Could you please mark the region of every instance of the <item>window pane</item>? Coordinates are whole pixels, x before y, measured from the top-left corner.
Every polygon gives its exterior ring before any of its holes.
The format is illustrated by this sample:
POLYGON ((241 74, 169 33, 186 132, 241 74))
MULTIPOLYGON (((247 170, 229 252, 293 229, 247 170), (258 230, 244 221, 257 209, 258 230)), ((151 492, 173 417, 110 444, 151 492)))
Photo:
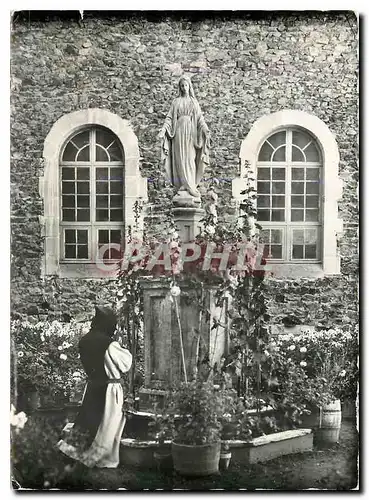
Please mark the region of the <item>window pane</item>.
POLYGON ((77 179, 80 180, 89 180, 90 176, 90 170, 87 166, 87 168, 82 167, 78 167, 77 170, 77 179))
POLYGON ((317 222, 319 219, 319 212, 318 210, 308 209, 306 211, 306 221, 311 222, 317 222))
POLYGON ((108 182, 97 182, 96 185, 96 190, 97 194, 107 194, 109 191, 108 186, 108 182))
POLYGON ((272 210, 272 221, 284 221, 284 210, 272 210))
POLYGON ((119 167, 111 168, 110 169, 110 181, 119 181, 122 185, 123 181, 123 169, 119 167))
POLYGON ((113 194, 122 194, 123 190, 123 184, 120 182, 110 182, 110 192, 113 194))
POLYGON ((108 150, 110 157, 111 161, 123 161, 123 157, 121 149, 117 144, 116 141, 115 142, 108 150))
POLYGON ((303 154, 300 149, 299 149, 294 146, 292 148, 292 161, 295 162, 304 162, 305 160, 305 158, 303 154))
POLYGON ((271 245, 271 254, 273 259, 278 259, 282 258, 282 245, 271 245))
POLYGON ((318 194, 319 192, 319 183, 313 182, 307 182, 306 185, 306 193, 309 194, 318 194))
POLYGON ((270 211, 268 210, 258 210, 257 213, 257 219, 260 221, 269 221, 270 219, 270 211))
POLYGON ((77 250, 77 258, 86 259, 88 258, 88 246, 86 245, 78 245, 77 250))
POLYGON ((293 245, 293 249, 292 256, 294 259, 302 259, 303 257, 303 249, 304 249, 303 245, 293 245))
POLYGON ((121 196, 115 195, 117 196, 111 196, 110 199, 110 203, 111 207, 115 207, 120 208, 123 206, 123 197, 121 196))
POLYGON ((304 196, 296 196, 292 195, 291 198, 291 206, 294 208, 303 208, 304 206, 304 196))
POLYGON ((272 199, 272 206, 275 207, 285 207, 285 197, 283 196, 273 196, 272 199))
POLYGON ((63 154, 62 161, 75 161, 76 153, 77 155, 78 150, 72 143, 68 143, 65 149, 63 154))
POLYGON ((90 187, 89 182, 78 182, 77 185, 77 193, 80 194, 89 194, 90 190, 90 187))
POLYGON ((304 152, 306 156, 306 161, 311 162, 319 162, 320 160, 319 153, 314 143, 311 143, 305 150, 304 148, 304 152))
POLYGON ((260 207, 269 207, 270 205, 270 196, 260 195, 257 198, 257 206, 260 207))
POLYGON ((115 259, 117 260, 121 259, 122 255, 120 250, 115 248, 111 248, 110 251, 110 255, 111 259, 115 259))
POLYGON ((90 210, 88 209, 78 209, 77 212, 77 221, 89 221, 90 219, 90 210))
POLYGON ((71 140, 77 147, 78 149, 82 149, 81 148, 89 143, 90 135, 90 131, 88 130, 86 130, 74 136, 71 140))
POLYGON ((272 171, 272 176, 273 180, 285 180, 285 168, 273 168, 272 171))
POLYGON ((109 179, 108 168, 96 168, 96 180, 108 181, 109 179))
POLYGON ((285 146, 283 146, 276 150, 272 158, 272 161, 277 162, 281 162, 286 161, 285 146))
POLYGON ((77 240, 79 244, 87 244, 88 240, 88 231, 86 230, 77 230, 77 240))
POLYGON ((68 194, 73 193, 75 193, 75 183, 73 182, 63 182, 62 185, 62 193, 68 194))
POLYGON ((270 183, 268 182, 258 182, 257 185, 257 192, 261 194, 264 193, 270 193, 270 183))
POLYGON ((63 167, 62 170, 62 180, 74 180, 75 178, 75 168, 73 167, 63 167))
POLYGON ((317 252, 316 245, 306 245, 305 248, 305 258, 309 259, 313 259, 317 258, 317 252))
POLYGON ((293 233, 293 243, 303 245, 304 243, 304 230, 293 230, 292 235, 293 233))
POLYGON ((75 210, 73 209, 64 209, 62 210, 63 214, 63 221, 75 221, 75 210))
POLYGON ((292 143, 302 149, 306 147, 308 143, 312 140, 311 136, 301 131, 293 131, 292 134, 292 143))
POLYGON ((65 232, 65 243, 75 243, 76 239, 75 230, 73 229, 66 229, 65 232))
POLYGON ((296 221, 303 221, 304 219, 304 210, 298 210, 294 209, 292 210, 291 211, 291 221, 295 222, 296 221))
POLYGON ((63 195, 62 198, 62 206, 65 207, 75 207, 75 196, 73 195, 63 195))
POLYGON ((313 180, 318 181, 319 179, 320 169, 318 168, 312 167, 308 167, 306 170, 306 179, 309 180, 313 180))
POLYGON ((96 207, 99 208, 107 208, 108 206, 108 200, 109 200, 108 196, 103 196, 100 195, 96 196, 96 207))
POLYGON ((317 230, 315 229, 305 229, 305 243, 308 244, 315 244, 317 241, 317 230))
POLYGON ((109 231, 107 230, 99 230, 98 233, 98 242, 102 244, 110 243, 109 242, 109 231))
POLYGON ((272 193, 275 194, 284 194, 285 192, 285 183, 283 182, 273 182, 272 185, 272 193))
POLYGON ((96 130, 96 143, 101 145, 107 148, 111 143, 115 143, 116 141, 116 137, 110 130, 99 128, 97 129, 96 130))
POLYGON ((282 230, 276 230, 272 229, 271 232, 271 237, 270 239, 272 243, 277 244, 281 244, 282 240, 282 230))
POLYGON ((292 180, 304 180, 304 168, 292 168, 292 180))
POLYGON ((96 161, 107 162, 109 161, 109 157, 105 150, 103 149, 98 145, 96 145, 96 161))
POLYGON ((121 231, 119 230, 111 230, 111 242, 114 243, 120 244, 121 242, 121 231))
POLYGON ((319 196, 313 196, 311 195, 306 197, 306 207, 312 208, 316 208, 319 207, 319 196))
POLYGON ((85 162, 89 162, 90 160, 90 149, 89 145, 85 147, 78 152, 76 157, 76 161, 85 162))
POLYGON ((99 221, 107 221, 109 220, 108 215, 108 210, 103 210, 99 209, 97 210, 96 211, 96 220, 99 221))
POLYGON ((276 148, 286 143, 286 131, 281 131, 274 134, 270 137, 268 138, 268 142, 270 142, 274 148, 276 148))
POLYGON ((270 161, 273 152, 273 148, 267 143, 264 143, 264 144, 261 149, 259 154, 258 161, 270 161))
POLYGON ((270 178, 270 168, 265 168, 259 167, 258 169, 257 176, 258 180, 269 180, 270 178))
POLYGON ((76 258, 76 246, 74 245, 66 245, 65 248, 65 258, 76 258))
POLYGON ((114 209, 110 210, 110 220, 113 221, 122 221, 123 219, 123 213, 122 209, 114 209))
POLYGON ((90 198, 89 195, 84 195, 80 196, 77 196, 77 206, 80 207, 89 207, 90 202, 90 198))
POLYGON ((304 182, 292 182, 291 190, 292 194, 303 194, 304 192, 304 182))

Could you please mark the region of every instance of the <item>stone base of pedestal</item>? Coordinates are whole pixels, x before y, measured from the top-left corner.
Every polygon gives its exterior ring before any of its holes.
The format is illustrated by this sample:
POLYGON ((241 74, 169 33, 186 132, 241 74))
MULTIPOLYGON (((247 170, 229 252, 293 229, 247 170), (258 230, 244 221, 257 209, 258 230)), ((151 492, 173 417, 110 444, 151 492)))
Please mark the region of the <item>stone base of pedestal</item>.
POLYGON ((173 208, 172 212, 173 212, 174 221, 178 229, 179 235, 182 242, 186 242, 194 240, 196 236, 200 233, 201 228, 201 224, 200 222, 203 218, 205 214, 204 210, 195 206, 180 206, 173 208))
POLYGON ((165 408, 164 407, 167 395, 167 391, 157 389, 141 388, 139 391, 139 410, 146 412, 153 412, 155 409, 156 404, 157 410, 165 408))

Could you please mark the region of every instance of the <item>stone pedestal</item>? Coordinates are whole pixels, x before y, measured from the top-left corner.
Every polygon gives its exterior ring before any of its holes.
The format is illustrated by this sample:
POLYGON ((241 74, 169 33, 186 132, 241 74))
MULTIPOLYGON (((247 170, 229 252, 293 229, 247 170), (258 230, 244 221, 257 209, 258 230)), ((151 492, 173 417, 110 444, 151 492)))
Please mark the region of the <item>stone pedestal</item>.
POLYGON ((180 238, 182 242, 186 242, 194 240, 195 236, 200 232, 200 220, 205 216, 205 211, 200 208, 201 204, 201 200, 192 196, 186 191, 181 190, 173 198, 174 209, 173 207, 173 217, 179 232, 180 238))
MULTIPOLYGON (((152 401, 153 391, 166 389, 173 383, 184 381, 184 374, 180 343, 180 335, 175 305, 171 299, 169 283, 165 280, 153 278, 141 281, 144 299, 144 320, 145 372, 144 389, 151 389, 150 396, 152 401)), ((195 293, 190 283, 181 282, 181 294, 177 299, 181 324, 186 365, 186 369, 188 380, 192 378, 195 370, 198 339, 198 332, 200 328, 202 339, 202 356, 207 351, 209 355, 210 364, 219 363, 221 357, 228 349, 228 327, 226 305, 222 309, 215 306, 214 289, 207 289, 207 307, 210 312, 210 319, 206 322, 205 314, 199 326, 199 308, 196 302, 195 293), (212 329, 214 318, 219 319, 224 326, 212 329)), ((147 400, 147 391, 144 390, 143 399, 147 400)), ((158 398, 163 396, 158 393, 158 398)))

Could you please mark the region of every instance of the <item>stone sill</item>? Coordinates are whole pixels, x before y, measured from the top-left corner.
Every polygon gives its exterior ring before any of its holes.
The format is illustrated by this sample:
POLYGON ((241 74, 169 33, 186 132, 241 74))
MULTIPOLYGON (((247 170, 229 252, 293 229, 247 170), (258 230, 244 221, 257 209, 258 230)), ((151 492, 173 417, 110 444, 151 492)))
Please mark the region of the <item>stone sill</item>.
MULTIPOLYGON (((123 446, 129 448, 157 448, 160 446, 158 442, 154 440, 142 440, 130 438, 122 438, 120 442, 122 447, 123 446)), ((164 445, 170 445, 172 441, 168 440, 164 440, 164 445)))

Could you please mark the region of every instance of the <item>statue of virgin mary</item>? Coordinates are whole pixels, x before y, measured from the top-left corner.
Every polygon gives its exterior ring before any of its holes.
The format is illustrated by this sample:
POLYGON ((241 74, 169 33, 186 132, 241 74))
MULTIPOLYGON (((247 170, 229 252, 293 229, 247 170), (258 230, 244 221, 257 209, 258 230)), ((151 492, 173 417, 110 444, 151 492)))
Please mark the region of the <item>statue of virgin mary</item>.
POLYGON ((192 197, 201 198, 197 187, 203 176, 205 168, 209 163, 209 143, 210 135, 198 102, 195 97, 190 77, 182 76, 179 81, 179 95, 172 103, 159 136, 162 141, 162 160, 164 164, 168 180, 180 191, 187 191, 192 197))

